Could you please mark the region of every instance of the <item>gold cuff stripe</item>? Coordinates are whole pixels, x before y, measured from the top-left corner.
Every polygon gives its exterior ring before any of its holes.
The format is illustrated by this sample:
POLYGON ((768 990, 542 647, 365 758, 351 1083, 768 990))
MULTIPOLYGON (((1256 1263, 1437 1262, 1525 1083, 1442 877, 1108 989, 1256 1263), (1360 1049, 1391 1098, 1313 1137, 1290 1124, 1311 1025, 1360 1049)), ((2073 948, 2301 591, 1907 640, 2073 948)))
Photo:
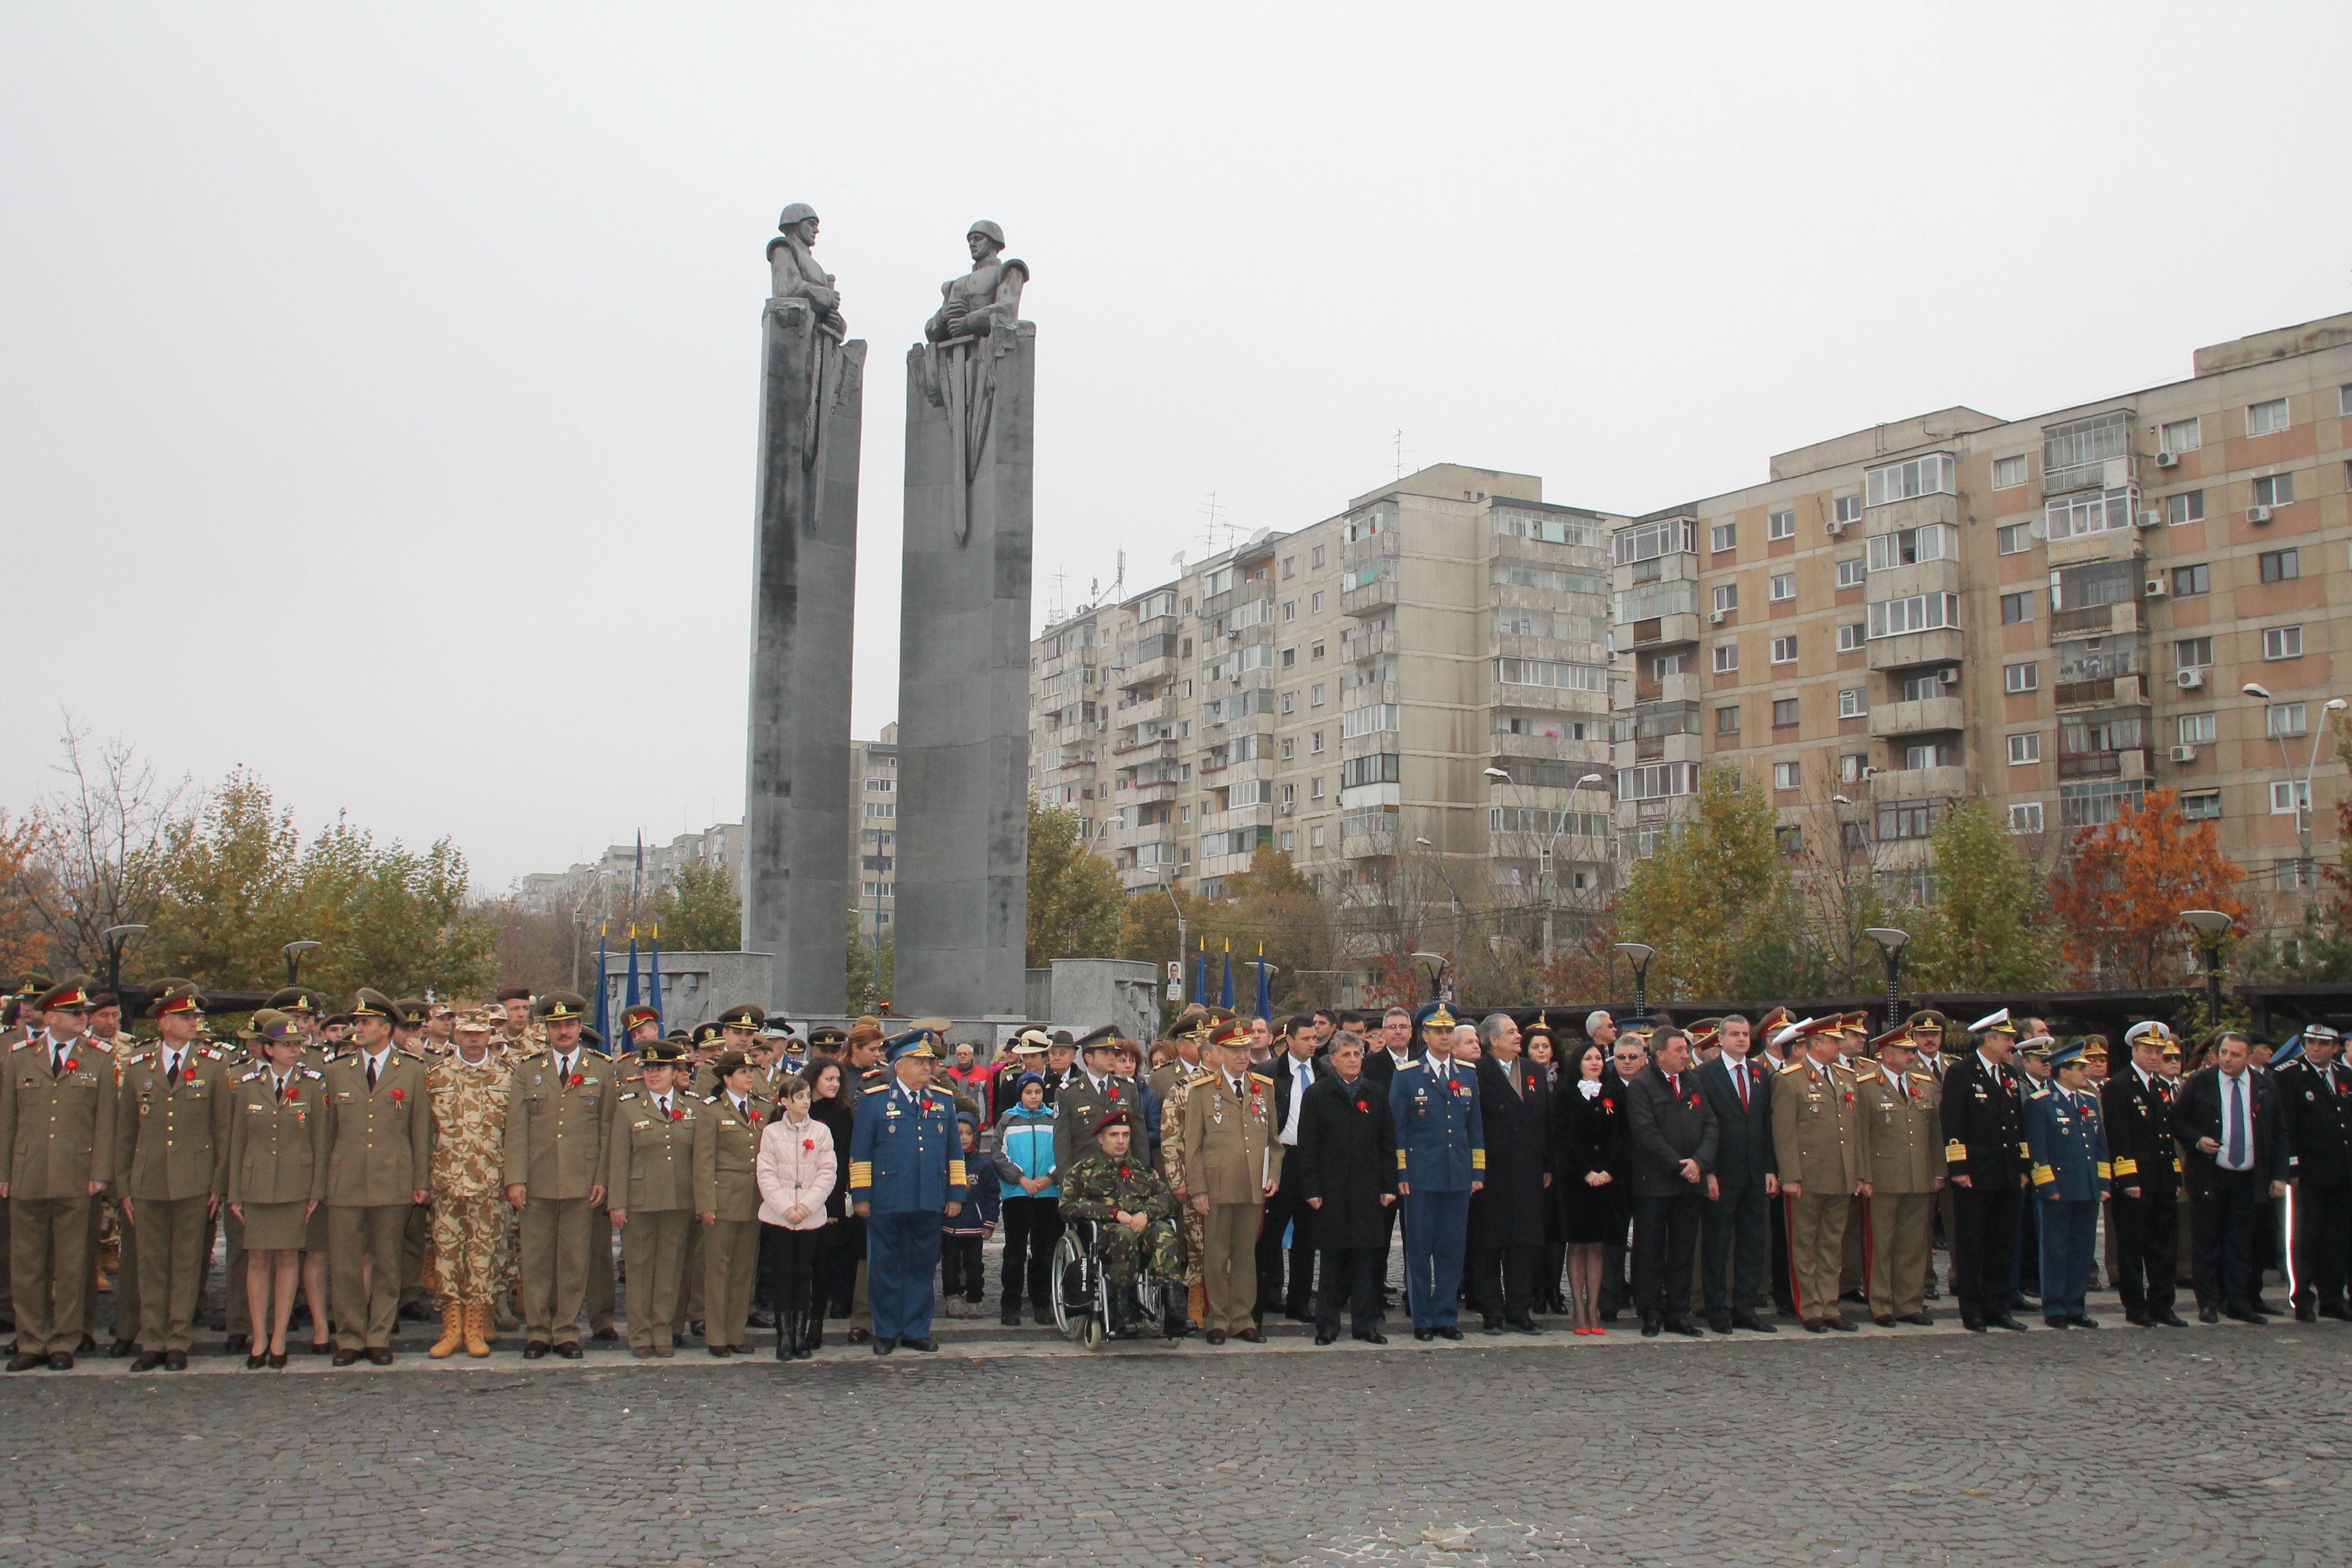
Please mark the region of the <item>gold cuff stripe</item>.
POLYGON ((2137 1162, 2133 1159, 2117 1159, 2112 1163, 2112 1174, 2116 1176, 2126 1176, 2135 1174, 2139 1171, 2137 1162))
POLYGON ((2112 1179, 2114 1173, 2108 1162, 2097 1162, 2096 1166, 2096 1174, 2101 1179, 2112 1179))
POLYGON ((1474 1171, 1483 1171, 1486 1166, 1486 1152, 1482 1149, 1473 1149, 1471 1152, 1472 1167, 1474 1171))
POLYGON ((967 1184, 966 1168, 962 1160, 950 1162, 949 1172, 949 1184, 961 1186, 967 1184))
POLYGON ((2047 1165, 2035 1165, 2032 1169, 2032 1182, 2037 1185, 2054 1184, 2056 1179, 2053 1168, 2047 1165))
POLYGON ((1967 1157, 1967 1150, 1964 1144, 1956 1141, 1948 1141, 1945 1152, 1948 1162, 1956 1162, 1964 1161, 1967 1157))

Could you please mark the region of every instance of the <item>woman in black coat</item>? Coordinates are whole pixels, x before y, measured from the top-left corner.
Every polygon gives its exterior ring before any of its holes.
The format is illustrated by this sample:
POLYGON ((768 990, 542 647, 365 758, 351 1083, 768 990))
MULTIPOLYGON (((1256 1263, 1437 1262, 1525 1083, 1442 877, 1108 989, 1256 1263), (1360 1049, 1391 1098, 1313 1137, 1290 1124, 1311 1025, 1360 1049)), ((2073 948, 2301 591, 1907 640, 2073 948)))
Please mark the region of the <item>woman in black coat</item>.
POLYGON ((839 1176, 825 1204, 827 1218, 818 1246, 811 1321, 812 1348, 822 1348, 823 1321, 828 1316, 847 1320, 853 1313, 856 1266, 865 1255, 864 1224, 848 1210, 849 1156, 856 1110, 845 1068, 836 1061, 814 1061, 800 1074, 812 1087, 811 1117, 826 1126, 833 1138, 839 1176))
POLYGON ((1397 1176, 1396 1142, 1386 1093, 1360 1072, 1362 1040, 1351 1032, 1341 1032, 1333 1037, 1328 1066, 1306 1092, 1299 1112, 1298 1141, 1292 1156, 1298 1162, 1299 1196, 1314 1209, 1313 1239, 1321 1253, 1322 1287, 1315 1307, 1318 1343, 1328 1343, 1338 1336, 1340 1290, 1347 1289, 1355 1337, 1385 1343, 1381 1334, 1381 1265, 1387 1232, 1384 1213, 1395 1201, 1397 1176), (1353 1079, 1342 1076, 1349 1064, 1358 1069, 1353 1079), (1353 1051, 1352 1065, 1342 1058, 1353 1051))
POLYGON ((1612 1240, 1622 1243, 1630 1216, 1623 1179, 1628 1152, 1623 1085, 1610 1069, 1602 1047, 1589 1041, 1570 1047, 1553 1100, 1555 1184, 1566 1246, 1578 1334, 1601 1334, 1598 1304, 1605 1248, 1612 1240))
MULTIPOLYGON (((1548 1193, 1546 1237, 1538 1284, 1537 1310, 1547 1315, 1568 1315, 1570 1309, 1562 1289, 1563 1268, 1566 1249, 1559 1201, 1548 1193)), ((1522 1046, 1528 1062, 1542 1074, 1548 1094, 1556 1094, 1559 1087, 1561 1068, 1557 1037, 1548 1023, 1540 1021, 1527 1029, 1522 1046)))

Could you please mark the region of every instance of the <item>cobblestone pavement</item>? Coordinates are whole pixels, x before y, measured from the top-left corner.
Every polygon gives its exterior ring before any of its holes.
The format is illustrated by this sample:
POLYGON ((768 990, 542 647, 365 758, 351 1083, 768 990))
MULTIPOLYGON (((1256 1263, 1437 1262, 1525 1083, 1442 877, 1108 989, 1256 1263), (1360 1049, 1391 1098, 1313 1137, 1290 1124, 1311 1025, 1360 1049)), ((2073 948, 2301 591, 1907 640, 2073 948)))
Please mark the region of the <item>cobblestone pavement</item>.
POLYGON ((375 1372, 173 1377, 27 1373, 0 1380, 0 1562, 26 1565, 634 1563, 966 1564, 1234 1563, 1297 1568, 1339 1564, 2109 1563, 2132 1567, 2339 1562, 2352 1519, 2352 1330, 2278 1323, 2267 1329, 1853 1336, 1654 1342, 1624 1335, 1282 1354, 1235 1347, 1019 1356, 845 1354, 783 1367, 770 1360, 524 1363, 510 1355, 429 1376, 375 1372))

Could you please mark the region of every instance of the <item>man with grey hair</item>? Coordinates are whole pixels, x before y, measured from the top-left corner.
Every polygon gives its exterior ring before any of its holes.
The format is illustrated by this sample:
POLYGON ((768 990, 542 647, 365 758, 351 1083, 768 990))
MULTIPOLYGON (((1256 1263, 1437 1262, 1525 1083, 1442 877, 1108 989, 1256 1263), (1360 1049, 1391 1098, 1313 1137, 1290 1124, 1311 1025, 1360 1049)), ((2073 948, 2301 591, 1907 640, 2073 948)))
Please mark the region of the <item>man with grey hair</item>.
POLYGON ((1602 1047, 1605 1052, 1611 1049, 1618 1031, 1611 1014, 1607 1010, 1597 1009, 1589 1013, 1584 1022, 1584 1028, 1587 1037, 1602 1047))
POLYGON ((1720 1138, 1719 1126, 1692 1072, 1688 1036, 1668 1027, 1653 1037, 1653 1060, 1626 1084, 1633 1212, 1634 1294, 1644 1337, 1654 1337, 1663 1330, 1695 1337, 1702 1331, 1688 1321, 1693 1259, 1702 1216, 1704 1182, 1714 1171, 1720 1138))
POLYGON ((1455 1025, 1454 1032, 1454 1060, 1466 1067, 1473 1067, 1486 1056, 1483 1040, 1478 1026, 1466 1023, 1455 1025))

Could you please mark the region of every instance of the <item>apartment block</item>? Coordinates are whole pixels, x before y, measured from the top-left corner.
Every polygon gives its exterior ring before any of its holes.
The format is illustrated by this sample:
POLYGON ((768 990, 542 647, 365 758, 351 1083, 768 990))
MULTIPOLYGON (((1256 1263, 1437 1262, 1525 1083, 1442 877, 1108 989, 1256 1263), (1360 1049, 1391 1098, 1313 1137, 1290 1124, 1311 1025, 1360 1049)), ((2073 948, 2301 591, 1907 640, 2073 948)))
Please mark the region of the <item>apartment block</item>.
POLYGON ((1545 501, 1534 476, 1440 464, 1356 498, 1341 511, 1288 532, 1264 530, 1148 591, 1083 610, 1050 626, 1033 644, 1031 784, 1041 802, 1076 811, 1130 891, 1180 880, 1214 896, 1262 845, 1286 851, 1319 890, 1376 901, 1406 860, 1429 865, 1466 900, 1484 903, 1502 889, 1535 890, 1547 867, 1560 895, 1601 887, 1609 871, 1609 541, 1626 518, 1545 501))
POLYGON ((894 920, 898 771, 896 722, 883 726, 878 741, 851 740, 852 799, 859 804, 853 845, 854 866, 851 884, 857 897, 854 907, 863 936, 877 947, 888 937, 894 920))
POLYGON ((2255 889, 2294 892, 2311 885, 2313 857, 2335 854, 2334 813, 2310 814, 2305 778, 2338 779, 2326 706, 2347 684, 2334 671, 2352 652, 2352 530, 2346 500, 2352 454, 2352 313, 2197 350, 2189 378, 2013 421, 1957 405, 1774 456, 1767 482, 1631 520, 1613 530, 1616 826, 1622 854, 1637 858, 1684 810, 1702 764, 1734 762, 1773 795, 1786 845, 1864 854, 1895 883, 1925 881, 1927 833, 1953 800, 1982 795, 2017 834, 2053 835, 2104 821, 2158 784, 2179 789, 2189 816, 2218 821, 2224 850, 2255 875, 2255 889))

